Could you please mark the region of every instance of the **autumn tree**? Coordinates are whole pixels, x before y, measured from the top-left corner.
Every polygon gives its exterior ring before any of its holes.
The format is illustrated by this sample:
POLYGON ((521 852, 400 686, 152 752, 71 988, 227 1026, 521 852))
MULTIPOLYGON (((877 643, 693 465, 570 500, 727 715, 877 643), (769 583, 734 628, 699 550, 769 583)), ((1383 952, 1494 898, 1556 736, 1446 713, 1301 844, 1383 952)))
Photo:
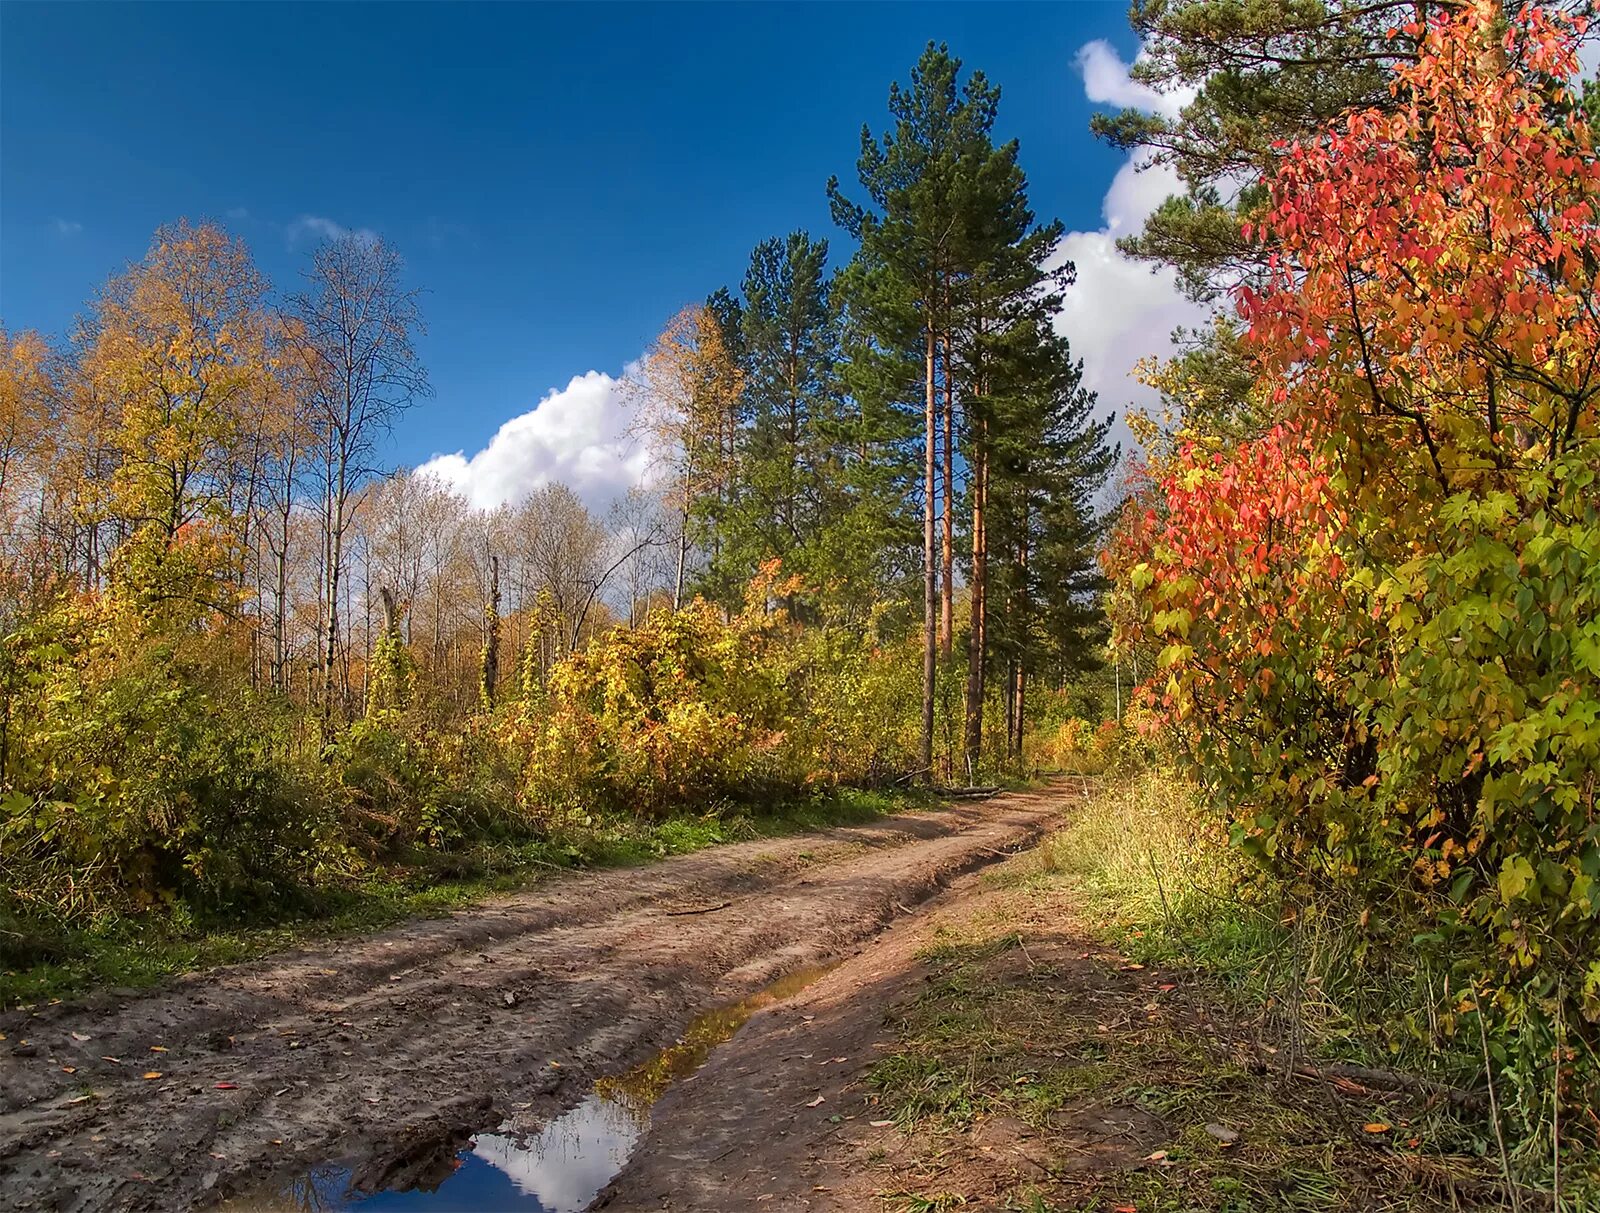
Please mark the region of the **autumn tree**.
POLYGON ((112 402, 115 464, 102 487, 99 511, 120 521, 127 537, 118 557, 126 588, 152 608, 184 602, 231 614, 235 592, 226 586, 241 555, 233 500, 236 474, 268 381, 268 318, 264 305, 265 285, 243 243, 212 224, 181 223, 159 231, 144 259, 107 284, 79 336, 78 372, 86 396, 112 402))
POLYGON ((304 364, 322 474, 323 547, 321 669, 323 722, 332 721, 340 637, 340 598, 353 496, 360 483, 375 471, 376 444, 405 410, 429 392, 427 376, 415 352, 414 339, 423 329, 416 291, 404 287, 400 255, 381 240, 350 234, 318 247, 306 275, 307 289, 293 299, 292 312, 298 328, 296 352, 304 364))
MULTIPOLYGON (((1269 275, 1238 295, 1250 352, 1263 375, 1264 427, 1243 437, 1194 435, 1158 462, 1148 508, 1127 518, 1111 564, 1138 607, 1124 632, 1160 645, 1160 671, 1145 690, 1188 739, 1207 790, 1242 846, 1301 889, 1349 896, 1416 929, 1415 941, 1475 973, 1470 1006, 1448 1008, 1519 1028, 1526 1062, 1504 1062, 1511 1081, 1539 1072, 1553 1018, 1589 1033, 1597 1014, 1592 978, 1600 855, 1592 831, 1600 747, 1596 716, 1600 426, 1597 390, 1600 159, 1571 82, 1579 27, 1547 9, 1449 8, 1408 20, 1400 33, 1417 52, 1394 67, 1391 95, 1290 148, 1270 179, 1270 203, 1241 236, 1272 249, 1269 275)), ((1562 1092, 1559 1102, 1592 1104, 1593 1089, 1562 1092)))
POLYGON ((39 335, 29 332, 11 334, 0 329, 0 527, 4 527, 0 547, 8 566, 20 573, 46 554, 42 515, 48 505, 50 469, 54 461, 56 406, 59 390, 53 378, 49 348, 39 335))
POLYGON ((674 608, 683 605, 689 556, 699 521, 716 516, 727 502, 740 420, 743 373, 731 351, 719 316, 708 306, 688 306, 674 316, 644 357, 632 389, 639 435, 649 444, 656 466, 664 471, 665 500, 678 519, 673 594, 674 608))

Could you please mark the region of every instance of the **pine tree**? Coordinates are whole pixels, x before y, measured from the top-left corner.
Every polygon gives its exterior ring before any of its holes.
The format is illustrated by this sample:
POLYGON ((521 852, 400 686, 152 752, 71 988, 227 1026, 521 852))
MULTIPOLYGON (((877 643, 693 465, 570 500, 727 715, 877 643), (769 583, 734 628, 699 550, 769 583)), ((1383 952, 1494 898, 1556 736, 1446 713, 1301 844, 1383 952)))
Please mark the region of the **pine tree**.
MULTIPOLYGON (((930 777, 933 769, 934 702, 942 619, 948 619, 949 579, 941 601, 941 570, 947 566, 936 543, 940 489, 940 422, 952 434, 955 403, 950 342, 964 267, 962 254, 971 183, 980 181, 999 153, 990 139, 1000 92, 978 71, 959 84, 961 65, 944 46, 930 43, 913 69, 909 86, 892 85, 888 103, 894 126, 879 139, 864 126, 857 174, 874 210, 846 200, 835 178, 828 183, 835 218, 858 242, 855 311, 875 355, 887 356, 879 369, 891 371, 891 382, 919 346, 922 361, 924 653, 921 755, 930 777)), ((945 441, 945 501, 950 502, 954 468, 953 442, 945 441)))
POLYGON ((728 342, 742 360, 744 386, 737 477, 720 521, 722 544, 719 562, 712 574, 729 606, 736 606, 744 586, 762 562, 775 557, 813 583, 830 572, 818 554, 829 546, 829 533, 848 504, 843 480, 848 459, 838 389, 839 317, 827 268, 827 242, 797 231, 786 238, 766 240, 754 250, 742 286, 743 303, 719 291, 710 306, 737 324, 737 335, 728 342))

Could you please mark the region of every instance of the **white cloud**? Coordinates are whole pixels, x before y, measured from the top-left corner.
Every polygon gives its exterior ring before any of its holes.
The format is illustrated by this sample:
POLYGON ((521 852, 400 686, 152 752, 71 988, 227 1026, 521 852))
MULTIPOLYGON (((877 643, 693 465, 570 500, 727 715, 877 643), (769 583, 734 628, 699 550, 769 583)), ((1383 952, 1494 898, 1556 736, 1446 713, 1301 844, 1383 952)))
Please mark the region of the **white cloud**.
POLYGON ((547 1124, 541 1131, 526 1140, 495 1134, 482 1134, 474 1141, 473 1156, 505 1174, 518 1191, 535 1199, 535 1207, 557 1213, 578 1213, 588 1207, 607 1182, 623 1167, 641 1136, 642 1126, 625 1107, 591 1094, 583 1103, 547 1124))
MULTIPOLYGON (((1182 296, 1173 270, 1130 259, 1116 248, 1117 238, 1138 232, 1150 214, 1169 196, 1182 192, 1182 184, 1171 166, 1152 163, 1149 150, 1134 151, 1113 178, 1102 203, 1103 228, 1067 233, 1058 245, 1054 260, 1074 262, 1077 276, 1054 323, 1084 363, 1084 385, 1097 393, 1102 410, 1124 416, 1132 408, 1149 408, 1157 402, 1156 393, 1133 378, 1133 368, 1142 358, 1170 353, 1172 329, 1202 323, 1210 311, 1182 296)), ((1128 78, 1128 67, 1106 42, 1093 42, 1077 55, 1089 100, 1173 114, 1192 96, 1161 95, 1128 78)), ((1130 436, 1120 424, 1115 435, 1128 445, 1130 436)))
POLYGON ((367 244, 375 243, 379 238, 377 233, 369 228, 351 229, 327 217, 303 214, 287 225, 285 232, 286 241, 292 247, 309 238, 318 241, 333 241, 353 236, 367 244))
POLYGON ((1179 326, 1194 326, 1203 322, 1209 310, 1185 298, 1178 289, 1174 271, 1164 267, 1155 269, 1126 257, 1116 248, 1114 232, 1105 230, 1067 233, 1057 247, 1057 258, 1074 262, 1078 280, 1069 290, 1054 324, 1070 341, 1075 355, 1084 362, 1084 386, 1097 393, 1103 411, 1125 417, 1130 407, 1147 408, 1156 403, 1156 393, 1132 377, 1135 365, 1143 358, 1171 351, 1170 333, 1179 326))
POLYGON ((621 379, 593 370, 572 378, 565 388, 550 391, 534 408, 505 422, 485 447, 469 457, 463 451, 434 456, 417 470, 435 477, 479 507, 488 508, 522 499, 536 489, 558 482, 567 485, 593 509, 600 510, 644 480, 649 462, 647 449, 628 432, 632 415, 621 379))
POLYGON ((238 221, 250 218, 250 212, 247 207, 237 206, 229 209, 226 213, 226 217, 238 221))
MULTIPOLYGON (((1176 118, 1183 107, 1195 98, 1196 90, 1189 88, 1162 93, 1130 77, 1130 65, 1124 62, 1115 48, 1106 40, 1095 40, 1081 47, 1075 61, 1083 76, 1087 98, 1092 102, 1137 109, 1171 118, 1176 118)), ((1135 62, 1144 57, 1142 49, 1135 62)))
POLYGON ((1102 213, 1108 231, 1117 237, 1141 230, 1146 219, 1170 196, 1184 192, 1184 187, 1175 169, 1167 164, 1153 162, 1153 153, 1148 149, 1139 149, 1133 153, 1115 175, 1102 204, 1102 213))
POLYGON ((50 227, 59 237, 68 238, 79 234, 84 230, 83 223, 58 217, 50 219, 50 227))

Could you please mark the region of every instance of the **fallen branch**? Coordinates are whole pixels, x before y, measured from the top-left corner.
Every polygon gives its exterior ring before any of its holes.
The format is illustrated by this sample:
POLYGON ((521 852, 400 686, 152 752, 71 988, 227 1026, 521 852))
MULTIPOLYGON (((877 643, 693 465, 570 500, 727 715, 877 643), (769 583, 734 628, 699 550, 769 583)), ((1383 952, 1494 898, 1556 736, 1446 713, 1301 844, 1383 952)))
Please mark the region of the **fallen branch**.
POLYGON ((666 916, 684 916, 704 914, 721 910, 729 907, 732 903, 728 900, 713 905, 679 910, 665 910, 661 913, 666 916))
POLYGON ((954 787, 941 790, 940 795, 945 798, 952 799, 988 799, 1000 793, 1001 788, 997 786, 973 786, 969 787, 954 787))
POLYGON ((1288 1072, 1294 1076, 1332 1084, 1353 1083, 1372 1089, 1421 1095, 1433 1100, 1441 1100, 1466 1110, 1481 1112, 1487 1107, 1485 1094, 1393 1070, 1343 1063, 1329 1063, 1317 1066, 1302 1062, 1292 1064, 1279 1057, 1265 1055, 1264 1060, 1270 1065, 1288 1072))

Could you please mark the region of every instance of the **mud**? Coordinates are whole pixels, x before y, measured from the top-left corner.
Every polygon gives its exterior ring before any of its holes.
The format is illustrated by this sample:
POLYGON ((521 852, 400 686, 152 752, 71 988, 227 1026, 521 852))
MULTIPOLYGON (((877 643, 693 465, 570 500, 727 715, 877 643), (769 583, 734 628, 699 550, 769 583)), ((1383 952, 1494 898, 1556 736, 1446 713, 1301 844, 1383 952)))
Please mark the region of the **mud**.
MULTIPOLYGON (((1070 795, 1057 789, 784 839, 726 846, 644 868, 564 878, 447 918, 413 922, 371 937, 188 977, 155 991, 0 1015, 9 1053, 0 1054, 0 1208, 64 1210, 201 1208, 345 1161, 338 1181, 359 1192, 438 1185, 473 1138, 533 1136, 590 1096, 596 1081, 622 1075, 677 1039, 698 1012, 746 996, 786 972, 840 957, 966 873, 1024 847, 1056 822, 1070 795)), ((673 1207, 743 1208, 742 1202, 673 1207)))

